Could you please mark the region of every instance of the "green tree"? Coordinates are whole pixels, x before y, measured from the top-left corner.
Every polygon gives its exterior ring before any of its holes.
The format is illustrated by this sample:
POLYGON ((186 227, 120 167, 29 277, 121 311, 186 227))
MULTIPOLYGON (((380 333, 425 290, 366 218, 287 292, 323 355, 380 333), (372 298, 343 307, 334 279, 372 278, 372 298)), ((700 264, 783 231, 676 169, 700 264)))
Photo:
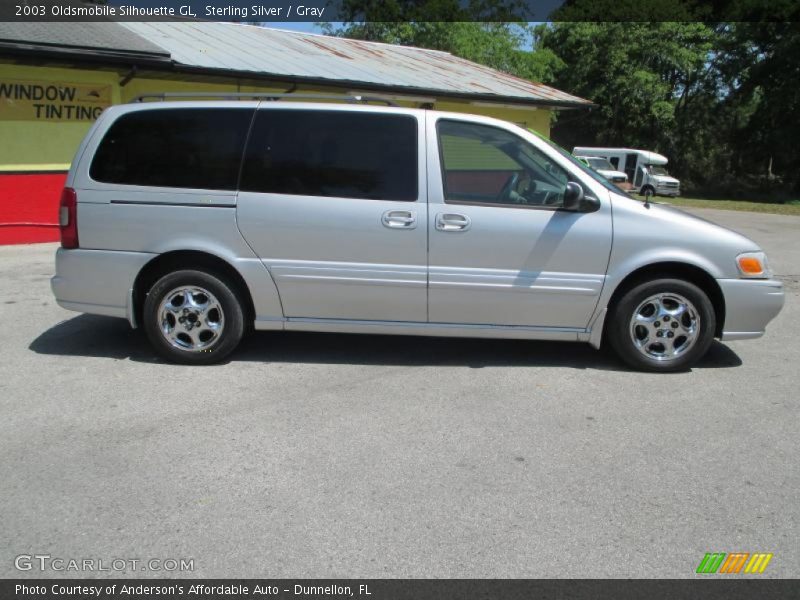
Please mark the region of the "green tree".
POLYGON ((534 51, 545 49, 555 56, 555 64, 561 64, 552 81, 555 86, 595 102, 597 106, 591 113, 562 114, 553 135, 563 146, 600 145, 644 147, 668 155, 674 172, 684 180, 687 188, 736 196, 790 196, 800 190, 800 153, 796 141, 800 135, 800 120, 795 117, 800 107, 800 88, 795 83, 800 75, 800 23, 721 23, 717 24, 664 22, 660 23, 558 23, 540 26, 535 33, 534 51))
POLYGON ((730 117, 727 135, 732 145, 731 172, 742 177, 755 178, 757 185, 775 187, 784 193, 800 192, 800 153, 797 142, 800 137, 800 90, 796 82, 800 79, 800 22, 786 23, 738 23, 727 26, 720 66, 727 91, 723 104, 730 117))
POLYGON ((563 65, 552 81, 556 87, 593 101, 597 105, 591 112, 573 115, 563 114, 555 126, 554 136, 563 146, 592 145, 640 147, 667 154, 675 170, 688 179, 699 184, 705 183, 710 164, 720 160, 713 107, 718 102, 719 78, 715 52, 719 34, 715 28, 702 23, 586 23, 543 24, 536 29, 535 52, 548 49, 563 65))

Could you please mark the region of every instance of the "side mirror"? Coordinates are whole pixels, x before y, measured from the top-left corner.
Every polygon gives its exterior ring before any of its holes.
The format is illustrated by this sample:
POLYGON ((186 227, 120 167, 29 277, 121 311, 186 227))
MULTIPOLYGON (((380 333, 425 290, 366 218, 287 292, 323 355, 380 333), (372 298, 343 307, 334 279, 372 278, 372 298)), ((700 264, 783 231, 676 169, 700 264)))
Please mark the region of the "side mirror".
POLYGON ((581 210, 584 197, 584 191, 580 184, 573 182, 568 182, 564 193, 563 208, 566 210, 577 212, 581 210))

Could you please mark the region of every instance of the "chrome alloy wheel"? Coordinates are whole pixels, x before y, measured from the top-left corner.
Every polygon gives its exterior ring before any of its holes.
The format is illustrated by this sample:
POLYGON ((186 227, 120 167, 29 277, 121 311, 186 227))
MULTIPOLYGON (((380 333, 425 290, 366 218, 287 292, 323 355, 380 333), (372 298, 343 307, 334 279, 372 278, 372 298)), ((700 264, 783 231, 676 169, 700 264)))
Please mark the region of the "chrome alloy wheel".
POLYGON ((659 293, 648 298, 639 304, 632 316, 629 328, 632 341, 639 352, 651 359, 664 362, 676 359, 690 350, 698 340, 700 325, 700 317, 694 305, 684 297, 673 293, 659 293))
POLYGON ((167 293, 158 308, 159 328, 163 336, 172 346, 181 350, 193 352, 206 351, 220 340, 224 327, 224 314, 220 303, 214 295, 202 288, 195 286, 181 286, 167 293))

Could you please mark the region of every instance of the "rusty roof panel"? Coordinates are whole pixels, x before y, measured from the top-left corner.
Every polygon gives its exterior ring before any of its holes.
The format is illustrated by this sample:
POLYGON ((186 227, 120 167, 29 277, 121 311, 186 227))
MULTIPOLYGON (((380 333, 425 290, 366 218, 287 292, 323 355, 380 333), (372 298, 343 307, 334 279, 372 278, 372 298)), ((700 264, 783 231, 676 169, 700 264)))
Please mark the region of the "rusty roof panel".
POLYGON ((525 80, 440 51, 272 29, 257 26, 216 22, 194 21, 190 22, 141 22, 119 23, 150 43, 163 47, 177 64, 194 68, 223 70, 315 80, 335 84, 343 82, 355 86, 360 83, 366 86, 463 96, 496 97, 499 102, 537 103, 558 106, 589 106, 590 102, 545 85, 525 80))

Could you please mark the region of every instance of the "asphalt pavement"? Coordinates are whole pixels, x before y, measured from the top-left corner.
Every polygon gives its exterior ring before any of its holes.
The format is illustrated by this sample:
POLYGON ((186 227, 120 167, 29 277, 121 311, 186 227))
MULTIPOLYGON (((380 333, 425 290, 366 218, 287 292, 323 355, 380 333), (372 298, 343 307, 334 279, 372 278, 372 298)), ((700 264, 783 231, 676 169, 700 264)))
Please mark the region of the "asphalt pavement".
POLYGON ((170 365, 155 359, 143 335, 120 320, 67 312, 56 305, 49 290, 55 244, 0 247, 0 540, 0 577, 156 576, 257 577, 691 577, 706 552, 767 552, 775 554, 762 577, 800 577, 800 410, 800 217, 701 210, 691 211, 736 229, 760 242, 787 288, 786 306, 761 340, 714 344, 706 360, 689 372, 665 376, 627 371, 611 353, 580 344, 264 332, 253 335, 226 365, 199 368, 170 365), (96 572, 17 570, 16 556, 43 555, 65 560, 192 560, 192 572, 141 570, 141 566, 96 572))

